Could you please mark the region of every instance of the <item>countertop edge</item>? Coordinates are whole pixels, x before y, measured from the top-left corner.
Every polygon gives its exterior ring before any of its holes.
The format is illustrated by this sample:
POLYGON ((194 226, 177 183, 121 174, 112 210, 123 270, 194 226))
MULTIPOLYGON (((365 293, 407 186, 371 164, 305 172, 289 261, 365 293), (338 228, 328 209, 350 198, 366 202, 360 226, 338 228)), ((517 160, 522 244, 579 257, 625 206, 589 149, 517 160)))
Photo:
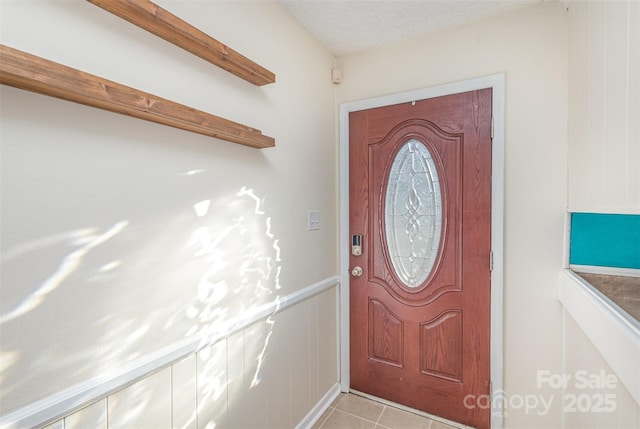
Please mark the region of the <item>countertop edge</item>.
POLYGON ((560 278, 558 296, 559 300, 603 356, 618 378, 628 390, 637 403, 640 404, 640 349, 640 323, 626 313, 587 282, 568 269, 564 269, 560 278))

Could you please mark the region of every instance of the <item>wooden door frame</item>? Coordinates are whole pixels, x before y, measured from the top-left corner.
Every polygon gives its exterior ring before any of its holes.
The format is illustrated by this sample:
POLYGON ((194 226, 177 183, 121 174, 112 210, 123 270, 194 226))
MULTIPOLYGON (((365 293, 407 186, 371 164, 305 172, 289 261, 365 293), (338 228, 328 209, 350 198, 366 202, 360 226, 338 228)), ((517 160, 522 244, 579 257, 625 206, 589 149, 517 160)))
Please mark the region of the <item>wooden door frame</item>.
MULTIPOLYGON (((339 370, 341 391, 348 392, 350 387, 350 358, 349 353, 350 331, 349 307, 350 269, 349 192, 349 113, 357 111, 488 88, 492 89, 493 138, 492 145, 492 186, 491 247, 493 254, 493 269, 491 273, 491 333, 490 356, 491 362, 490 369, 493 392, 503 392, 503 270, 504 244, 503 240, 504 222, 504 135, 505 75, 502 73, 473 79, 384 96, 340 104, 339 113, 339 216, 340 316, 339 320, 340 332, 340 357, 339 370)), ((491 427, 497 429, 504 427, 501 415, 491 415, 491 427)))

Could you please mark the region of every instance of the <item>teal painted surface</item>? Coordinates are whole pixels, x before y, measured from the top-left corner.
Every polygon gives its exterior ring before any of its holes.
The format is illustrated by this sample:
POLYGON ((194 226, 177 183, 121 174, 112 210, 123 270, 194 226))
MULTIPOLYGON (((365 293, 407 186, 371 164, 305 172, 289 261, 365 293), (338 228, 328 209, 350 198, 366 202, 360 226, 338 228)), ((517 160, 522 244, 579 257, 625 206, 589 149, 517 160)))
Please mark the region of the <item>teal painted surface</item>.
POLYGON ((571 222, 570 263, 576 265, 588 265, 610 267, 640 269, 640 215, 587 213, 572 213, 571 222))

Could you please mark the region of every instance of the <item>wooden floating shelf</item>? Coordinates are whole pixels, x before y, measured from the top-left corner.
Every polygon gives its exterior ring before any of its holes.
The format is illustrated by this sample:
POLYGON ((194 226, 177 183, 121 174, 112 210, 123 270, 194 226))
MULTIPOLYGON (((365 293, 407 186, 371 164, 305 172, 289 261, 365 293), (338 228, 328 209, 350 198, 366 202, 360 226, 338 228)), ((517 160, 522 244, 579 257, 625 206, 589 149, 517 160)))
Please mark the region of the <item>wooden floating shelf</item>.
POLYGON ((89 2, 110 12, 188 51, 197 56, 222 68, 256 85, 260 86, 275 82, 275 74, 230 48, 149 0, 88 0, 89 2))
POLYGON ((22 89, 114 112, 233 142, 257 148, 275 147, 275 139, 262 135, 261 131, 208 113, 83 72, 0 44, 0 83, 22 89))

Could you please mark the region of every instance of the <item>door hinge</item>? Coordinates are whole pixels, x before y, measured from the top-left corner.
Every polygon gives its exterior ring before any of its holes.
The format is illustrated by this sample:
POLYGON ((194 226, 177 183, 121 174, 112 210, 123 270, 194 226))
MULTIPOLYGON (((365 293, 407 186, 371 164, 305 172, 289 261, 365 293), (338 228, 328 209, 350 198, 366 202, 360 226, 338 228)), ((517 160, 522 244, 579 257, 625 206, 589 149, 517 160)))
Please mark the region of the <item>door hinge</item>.
POLYGON ((494 137, 494 120, 492 116, 491 123, 491 139, 495 138, 494 137))
POLYGON ((490 268, 490 272, 494 271, 493 270, 494 264, 494 256, 493 251, 490 251, 490 268))

